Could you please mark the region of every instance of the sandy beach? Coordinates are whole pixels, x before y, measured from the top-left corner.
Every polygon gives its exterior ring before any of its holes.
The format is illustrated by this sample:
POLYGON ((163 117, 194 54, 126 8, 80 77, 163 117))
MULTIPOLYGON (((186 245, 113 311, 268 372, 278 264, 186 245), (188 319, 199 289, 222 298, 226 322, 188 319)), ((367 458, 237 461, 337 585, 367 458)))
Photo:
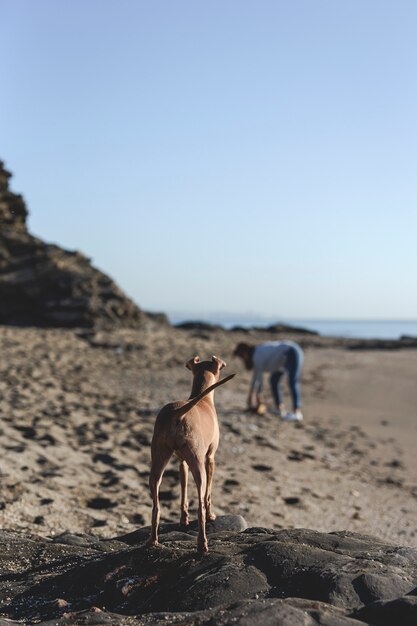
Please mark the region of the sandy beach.
MULTIPOLYGON (((215 393, 221 431, 213 493, 214 511, 219 514, 242 513, 249 526, 263 526, 276 529, 304 527, 322 531, 349 530, 372 535, 397 544, 417 546, 417 464, 415 454, 417 439, 417 389, 414 376, 417 366, 417 349, 350 350, 340 341, 317 337, 293 336, 306 349, 302 386, 305 418, 302 424, 283 423, 269 410, 263 417, 244 412, 250 374, 232 354, 235 344, 243 339, 257 342, 284 337, 253 332, 249 334, 219 330, 181 330, 149 321, 141 330, 93 331, 0 327, 0 447, 1 451, 0 522, 3 528, 26 529, 40 536, 52 536, 67 532, 109 537, 122 534, 150 523, 151 504, 147 486, 153 425, 159 407, 170 401, 188 398, 192 378, 183 363, 196 353, 203 359, 215 354, 228 361, 224 373, 237 372, 236 378, 215 393)), ((174 458, 166 471, 161 490, 162 521, 179 521, 179 490, 177 464, 174 458)), ((191 516, 196 516, 194 485, 190 489, 191 516)), ((269 409, 272 401, 267 390, 266 399, 269 409)))

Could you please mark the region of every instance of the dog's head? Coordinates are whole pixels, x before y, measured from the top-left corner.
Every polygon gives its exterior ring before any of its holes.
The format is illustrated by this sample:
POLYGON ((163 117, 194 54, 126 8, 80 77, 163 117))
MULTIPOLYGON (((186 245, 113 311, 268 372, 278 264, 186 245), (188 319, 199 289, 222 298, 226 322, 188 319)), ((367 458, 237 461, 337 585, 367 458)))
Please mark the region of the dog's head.
POLYGON ((218 379, 220 372, 220 370, 226 367, 226 362, 219 358, 213 355, 210 360, 204 361, 200 361, 200 357, 197 355, 187 361, 185 365, 195 376, 197 373, 210 372, 218 379))

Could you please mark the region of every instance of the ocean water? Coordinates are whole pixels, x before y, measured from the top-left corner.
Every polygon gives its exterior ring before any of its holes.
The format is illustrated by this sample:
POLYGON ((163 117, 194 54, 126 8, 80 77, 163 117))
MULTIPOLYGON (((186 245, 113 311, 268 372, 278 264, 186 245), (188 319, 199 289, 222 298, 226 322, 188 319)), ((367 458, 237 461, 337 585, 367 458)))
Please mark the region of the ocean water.
POLYGON ((386 320, 388 321, 376 320, 347 320, 343 321, 339 320, 300 320, 299 323, 295 321, 289 323, 317 331, 324 336, 332 336, 353 338, 374 339, 398 339, 403 335, 417 337, 417 320, 406 321, 386 320))
POLYGON ((279 322, 312 330, 319 332, 323 336, 329 336, 370 339, 398 339, 404 335, 417 337, 417 320, 307 320, 292 319, 272 320, 257 317, 234 319, 229 316, 222 318, 218 316, 173 316, 169 318, 173 324, 191 320, 199 320, 216 324, 220 324, 226 328, 237 326, 249 327, 254 326, 267 326, 279 322))

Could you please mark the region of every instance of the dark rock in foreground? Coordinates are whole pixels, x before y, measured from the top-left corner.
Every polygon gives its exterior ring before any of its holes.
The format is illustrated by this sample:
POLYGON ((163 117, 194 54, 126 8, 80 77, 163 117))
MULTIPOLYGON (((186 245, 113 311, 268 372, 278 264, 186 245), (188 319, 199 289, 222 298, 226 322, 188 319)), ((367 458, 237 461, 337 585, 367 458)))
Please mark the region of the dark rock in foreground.
POLYGON ((67 251, 55 245, 47 244, 28 233, 26 224, 27 210, 22 196, 11 192, 8 183, 10 176, 0 160, 0 324, 60 327, 91 327, 97 325, 140 327, 146 318, 146 314, 137 307, 108 276, 93 267, 89 259, 79 252, 67 251))
MULTIPOLYGON (((216 530, 216 524, 210 526, 209 555, 198 557, 195 547, 196 531, 182 532, 178 526, 162 527, 160 548, 148 548, 144 542, 148 530, 136 531, 137 546, 133 544, 135 533, 104 542, 92 537, 67 535, 50 540, 23 536, 7 531, 0 533, 0 594, 2 602, 0 613, 3 617, 28 623, 38 621, 56 624, 133 624, 140 617, 140 624, 224 625, 279 624, 291 626, 352 626, 362 624, 393 626, 417 623, 417 605, 415 593, 417 578, 417 549, 389 545, 371 537, 344 532, 326 534, 302 529, 275 531, 262 528, 252 528, 238 533, 228 530, 216 530)), ((227 515, 217 526, 223 529, 242 522, 227 515)))

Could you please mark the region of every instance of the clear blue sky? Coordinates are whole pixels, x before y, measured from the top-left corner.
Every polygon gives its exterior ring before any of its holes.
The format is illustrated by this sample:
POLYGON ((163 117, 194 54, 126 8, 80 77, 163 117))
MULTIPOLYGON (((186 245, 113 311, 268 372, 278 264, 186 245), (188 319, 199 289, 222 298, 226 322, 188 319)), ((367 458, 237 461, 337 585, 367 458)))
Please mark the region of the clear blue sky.
POLYGON ((97 266, 111 275, 145 309, 208 316, 217 310, 237 314, 249 311, 274 318, 417 318, 417 79, 417 2, 413 0, 189 0, 0 0, 1 95, 0 100, 0 157, 13 172, 12 189, 23 194, 29 206, 31 231, 44 239, 88 254, 97 266))

